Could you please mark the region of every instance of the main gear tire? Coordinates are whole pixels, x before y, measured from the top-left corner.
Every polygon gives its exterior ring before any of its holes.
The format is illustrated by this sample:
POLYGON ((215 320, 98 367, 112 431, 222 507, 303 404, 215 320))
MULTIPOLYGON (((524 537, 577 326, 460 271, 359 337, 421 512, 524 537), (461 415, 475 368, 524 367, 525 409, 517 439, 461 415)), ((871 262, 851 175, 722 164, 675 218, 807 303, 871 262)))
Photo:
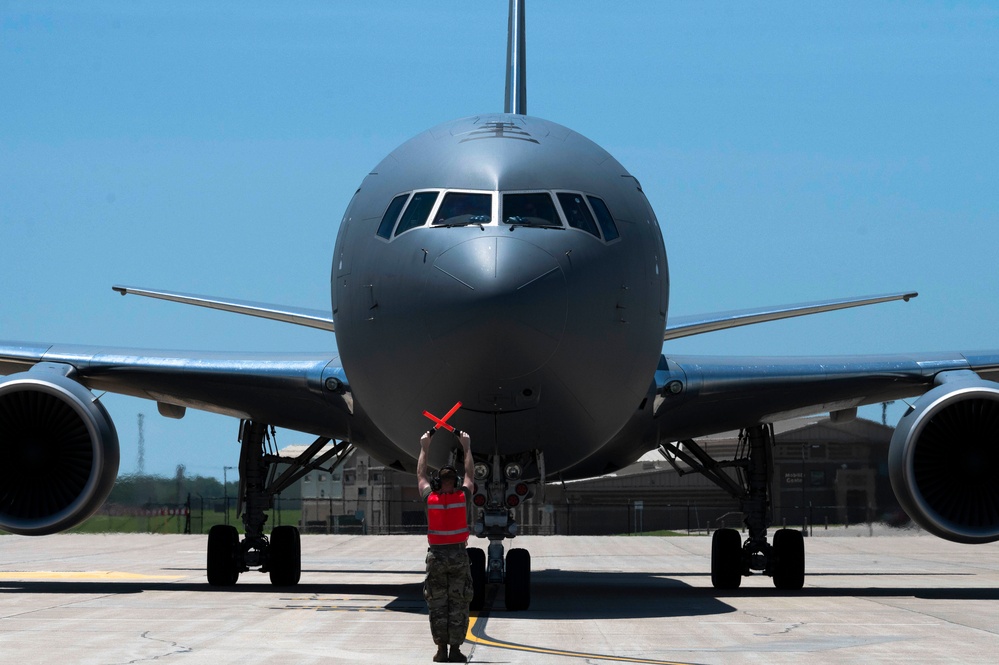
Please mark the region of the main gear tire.
POLYGON ((795 529, 780 529, 775 532, 773 539, 773 554, 775 558, 772 568, 772 577, 775 587, 780 590, 794 591, 802 589, 804 582, 805 561, 803 533, 795 529))
POLYGON ((209 530, 207 556, 207 576, 209 584, 213 586, 230 586, 236 584, 240 573, 238 556, 239 550, 239 534, 236 528, 230 525, 215 525, 209 530))
POLYGON ((295 526, 284 525, 273 528, 268 546, 269 576, 272 584, 276 586, 294 586, 298 584, 301 574, 301 544, 299 531, 295 526))
POLYGON ((722 590, 738 589, 741 583, 743 569, 742 554, 742 540, 738 530, 727 528, 715 530, 712 538, 711 561, 711 581, 714 588, 722 590))

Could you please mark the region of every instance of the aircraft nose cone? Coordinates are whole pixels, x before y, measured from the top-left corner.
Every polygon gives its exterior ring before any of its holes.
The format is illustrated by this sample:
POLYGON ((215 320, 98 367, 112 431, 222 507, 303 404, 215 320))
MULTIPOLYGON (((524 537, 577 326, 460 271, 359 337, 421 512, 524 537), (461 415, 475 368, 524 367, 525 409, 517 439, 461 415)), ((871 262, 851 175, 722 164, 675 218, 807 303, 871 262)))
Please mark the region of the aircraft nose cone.
POLYGON ((442 253, 434 263, 422 298, 427 331, 437 350, 451 366, 466 374, 474 373, 487 378, 506 379, 522 376, 541 368, 557 349, 565 329, 567 302, 565 278, 557 261, 552 255, 532 243, 517 238, 490 236, 459 243, 442 253))

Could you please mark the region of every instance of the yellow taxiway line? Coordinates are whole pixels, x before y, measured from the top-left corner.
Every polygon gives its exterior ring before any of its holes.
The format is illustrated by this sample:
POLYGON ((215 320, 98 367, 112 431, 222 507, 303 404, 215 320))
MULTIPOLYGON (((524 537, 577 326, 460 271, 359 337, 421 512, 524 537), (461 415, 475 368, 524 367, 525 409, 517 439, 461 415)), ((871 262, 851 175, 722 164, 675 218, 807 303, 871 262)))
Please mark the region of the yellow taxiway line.
POLYGON ((104 581, 127 580, 171 580, 180 579, 184 576, 174 575, 153 575, 115 571, 0 571, 0 581, 47 580, 100 580, 104 581))
POLYGON ((485 625, 488 615, 481 617, 473 613, 470 617, 466 638, 467 642, 485 646, 519 651, 584 659, 602 660, 614 662, 635 663, 651 665, 690 665, 682 662, 618 656, 545 648, 492 639, 485 634, 485 625))

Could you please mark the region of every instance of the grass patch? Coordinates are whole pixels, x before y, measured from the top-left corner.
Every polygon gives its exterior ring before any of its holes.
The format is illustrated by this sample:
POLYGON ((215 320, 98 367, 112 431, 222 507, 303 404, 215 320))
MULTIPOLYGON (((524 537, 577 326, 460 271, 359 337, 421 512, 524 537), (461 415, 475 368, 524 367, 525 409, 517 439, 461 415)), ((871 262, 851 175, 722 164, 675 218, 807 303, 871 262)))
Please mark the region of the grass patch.
MULTIPOLYGON (((149 533, 184 534, 186 517, 182 515, 115 515, 98 513, 68 532, 75 533, 149 533)), ((212 526, 225 523, 225 512, 193 510, 191 516, 191 534, 207 534, 212 526)), ((289 525, 298 526, 301 518, 301 510, 268 511, 268 518, 264 530, 266 534, 276 525, 289 525)), ((228 522, 237 528, 243 534, 242 520, 236 518, 235 510, 230 510, 228 522)))

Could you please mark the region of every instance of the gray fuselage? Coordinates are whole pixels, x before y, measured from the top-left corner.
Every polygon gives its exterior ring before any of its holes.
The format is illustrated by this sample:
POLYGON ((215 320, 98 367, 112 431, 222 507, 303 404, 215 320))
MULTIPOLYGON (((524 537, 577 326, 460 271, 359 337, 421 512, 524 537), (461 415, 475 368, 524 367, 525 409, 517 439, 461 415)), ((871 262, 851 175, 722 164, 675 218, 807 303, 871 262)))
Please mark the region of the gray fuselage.
POLYGON ((670 286, 665 251, 657 220, 636 179, 598 145, 558 124, 523 115, 495 114, 460 119, 431 129, 402 144, 365 178, 346 211, 337 239, 332 274, 332 305, 341 359, 357 404, 389 443, 410 459, 417 453, 420 434, 434 424, 421 414, 425 409, 441 417, 459 399, 464 406, 448 423, 471 433, 474 452, 507 455, 541 449, 550 473, 572 467, 601 449, 633 418, 645 402, 660 355, 670 286))

